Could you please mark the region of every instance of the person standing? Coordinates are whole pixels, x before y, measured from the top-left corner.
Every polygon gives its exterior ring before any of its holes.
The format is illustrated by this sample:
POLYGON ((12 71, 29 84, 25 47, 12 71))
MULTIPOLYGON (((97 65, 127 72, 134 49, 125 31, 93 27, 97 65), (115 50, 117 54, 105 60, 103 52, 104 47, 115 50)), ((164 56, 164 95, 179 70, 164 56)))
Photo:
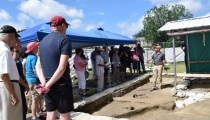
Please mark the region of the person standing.
MULTIPOLYGON (((113 62, 112 57, 114 53, 114 46, 111 46, 110 49, 109 54, 110 62, 113 62)), ((111 69, 111 75, 113 75, 113 63, 111 66, 112 71, 111 69)))
POLYGON ((21 93, 22 103, 22 108, 23 108, 22 110, 23 120, 26 120, 27 110, 28 110, 27 105, 26 97, 25 96, 25 92, 28 93, 29 89, 29 87, 27 81, 25 79, 25 75, 23 73, 22 63, 19 58, 19 53, 23 52, 22 51, 21 45, 19 40, 18 37, 16 38, 17 42, 16 46, 12 49, 12 53, 14 58, 16 62, 17 67, 20 78, 19 81, 21 93))
MULTIPOLYGON (((103 57, 104 63, 105 64, 106 64, 110 61, 109 60, 108 47, 107 46, 103 46, 103 50, 104 50, 101 54, 102 59, 103 57)), ((109 80, 108 82, 109 69, 109 66, 105 66, 104 69, 104 84, 105 86, 108 85, 109 80)))
POLYGON ((40 109, 39 106, 39 101, 41 97, 38 93, 35 88, 36 85, 40 83, 39 79, 37 78, 35 66, 36 66, 37 59, 38 53, 38 47, 40 43, 38 42, 30 42, 27 46, 27 50, 24 52, 29 55, 27 56, 26 61, 26 79, 29 85, 30 92, 32 97, 32 103, 31 107, 32 115, 32 120, 42 119, 42 115, 41 117, 39 113, 40 109))
POLYGON ((96 60, 96 74, 98 79, 97 84, 97 91, 101 92, 103 90, 104 86, 104 66, 105 68, 103 57, 102 59, 101 54, 103 50, 101 47, 98 47, 96 53, 97 51, 96 60))
POLYGON ((140 42, 138 42, 137 45, 137 50, 139 53, 139 57, 138 55, 140 62, 139 66, 138 64, 139 68, 139 74, 141 72, 140 69, 140 64, 141 64, 143 72, 146 73, 144 62, 144 58, 143 53, 144 55, 145 51, 142 47, 140 42))
POLYGON ((56 118, 56 111, 60 112, 60 120, 71 120, 70 111, 73 111, 73 97, 72 82, 70 77, 69 58, 71 58, 72 54, 72 50, 71 43, 70 39, 66 36, 66 32, 69 25, 63 17, 59 16, 53 16, 49 23, 52 30, 53 31, 46 36, 45 36, 41 42, 39 48, 39 58, 37 62, 37 68, 39 72, 37 72, 41 82, 44 87, 45 91, 44 97, 45 97, 46 108, 47 114, 47 120, 55 120, 56 118))
POLYGON ((155 52, 154 53, 147 61, 147 63, 152 60, 154 61, 154 65, 153 70, 154 80, 153 85, 151 90, 153 90, 157 89, 156 85, 157 83, 157 78, 159 81, 159 86, 158 88, 161 89, 162 87, 162 73, 164 64, 167 63, 166 58, 165 60, 165 55, 162 51, 161 53, 161 48, 160 46, 156 46, 155 48, 155 52))
POLYGON ((23 119, 22 112, 22 102, 20 89, 19 82, 19 76, 15 60, 14 59, 11 52, 11 48, 14 48, 16 43, 16 38, 19 37, 20 37, 17 33, 15 28, 11 26, 7 25, 5 25, 0 28, 0 75, 0 120, 21 120, 23 119))
POLYGON ((120 69, 119 71, 120 63, 120 59, 118 53, 119 52, 117 48, 114 48, 114 54, 112 55, 112 59, 114 63, 113 66, 113 82, 114 84, 119 83, 120 83, 120 79, 119 81, 120 77, 120 69))
POLYGON ((78 79, 79 95, 83 96, 81 97, 86 97, 85 88, 86 90, 86 85, 85 72, 85 68, 87 64, 87 62, 82 60, 81 56, 83 52, 84 51, 80 48, 78 48, 75 50, 76 56, 75 54, 74 61, 75 71, 77 75, 78 79))
POLYGON ((131 64, 133 60, 133 56, 130 46, 129 48, 128 46, 126 51, 128 58, 127 56, 126 63, 128 68, 129 68, 131 75, 133 75, 132 70, 132 68, 131 64))
POLYGON ((96 78, 96 52, 97 48, 96 46, 93 52, 91 52, 90 58, 91 58, 92 72, 92 77, 94 81, 96 78))
POLYGON ((120 45, 118 54, 120 58, 120 75, 122 82, 124 79, 125 74, 126 76, 126 71, 127 67, 126 60, 128 56, 126 52, 126 48, 122 45, 120 45))

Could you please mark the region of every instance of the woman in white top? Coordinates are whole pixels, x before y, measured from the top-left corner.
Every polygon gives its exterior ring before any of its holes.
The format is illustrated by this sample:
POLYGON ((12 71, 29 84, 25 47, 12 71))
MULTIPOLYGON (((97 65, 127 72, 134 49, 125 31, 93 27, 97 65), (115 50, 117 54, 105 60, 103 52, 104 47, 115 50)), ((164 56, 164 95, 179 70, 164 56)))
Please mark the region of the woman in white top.
POLYGON ((98 78, 98 80, 97 91, 101 92, 103 90, 104 86, 104 68, 105 64, 104 66, 104 61, 102 57, 101 56, 101 52, 104 50, 102 48, 98 47, 96 53, 97 51, 96 60, 96 74, 98 78))

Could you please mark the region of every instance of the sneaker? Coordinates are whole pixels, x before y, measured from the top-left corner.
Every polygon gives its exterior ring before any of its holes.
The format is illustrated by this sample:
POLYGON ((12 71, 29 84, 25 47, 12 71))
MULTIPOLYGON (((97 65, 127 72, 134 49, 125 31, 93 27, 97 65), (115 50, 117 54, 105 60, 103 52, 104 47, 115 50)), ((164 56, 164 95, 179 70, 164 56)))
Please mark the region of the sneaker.
POLYGON ((157 90, 157 88, 155 87, 151 87, 153 88, 149 90, 152 91, 157 90))

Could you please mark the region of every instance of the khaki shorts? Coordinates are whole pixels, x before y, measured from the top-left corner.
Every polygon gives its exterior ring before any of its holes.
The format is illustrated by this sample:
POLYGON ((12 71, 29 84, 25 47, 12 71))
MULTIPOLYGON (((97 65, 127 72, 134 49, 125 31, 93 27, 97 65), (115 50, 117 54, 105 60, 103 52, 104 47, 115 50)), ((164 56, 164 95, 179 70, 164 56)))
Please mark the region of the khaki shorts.
POLYGON ((37 84, 33 83, 27 83, 29 84, 29 88, 32 98, 32 100, 35 100, 39 98, 40 96, 36 90, 35 89, 35 85, 37 84))

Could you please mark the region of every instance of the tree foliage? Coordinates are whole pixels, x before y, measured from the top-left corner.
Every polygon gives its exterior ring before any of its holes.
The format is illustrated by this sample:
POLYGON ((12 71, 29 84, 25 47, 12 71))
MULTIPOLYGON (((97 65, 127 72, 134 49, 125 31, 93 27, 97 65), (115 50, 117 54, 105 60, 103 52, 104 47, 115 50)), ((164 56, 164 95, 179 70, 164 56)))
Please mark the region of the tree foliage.
POLYGON ((157 30, 168 22, 170 21, 179 20, 183 19, 192 18, 193 16, 188 9, 186 9, 184 5, 178 4, 170 6, 168 5, 163 5, 159 7, 157 7, 155 6, 148 11, 147 12, 144 17, 143 23, 144 27, 140 32, 134 35, 136 37, 145 37, 148 42, 165 42, 171 39, 167 36, 166 32, 161 32, 160 34, 157 30))

